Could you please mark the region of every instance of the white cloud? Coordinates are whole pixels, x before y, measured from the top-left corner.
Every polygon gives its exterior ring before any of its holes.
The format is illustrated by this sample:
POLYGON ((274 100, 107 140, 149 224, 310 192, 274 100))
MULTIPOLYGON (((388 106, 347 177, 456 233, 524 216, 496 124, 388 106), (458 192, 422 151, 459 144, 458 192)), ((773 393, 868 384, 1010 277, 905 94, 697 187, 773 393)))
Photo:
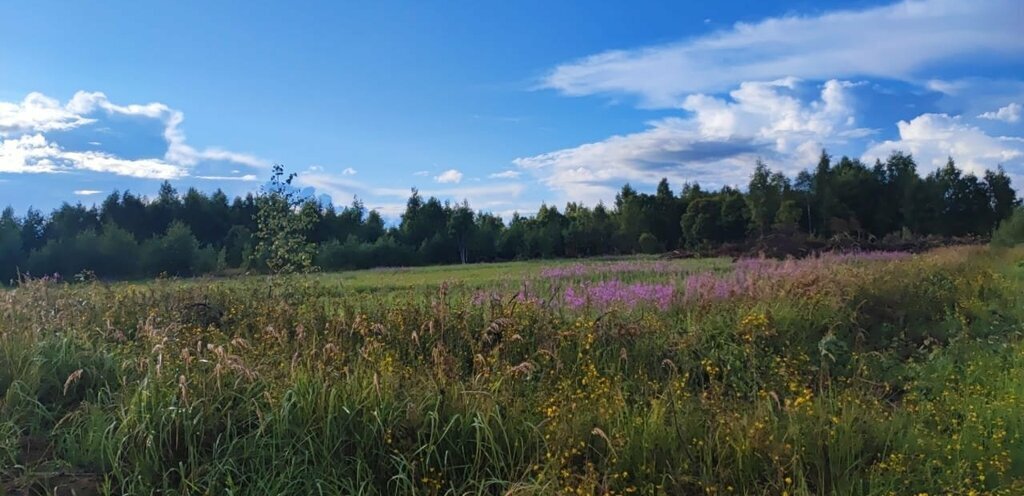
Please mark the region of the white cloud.
POLYGON ((488 178, 501 179, 514 179, 520 177, 520 171, 514 170, 508 170, 497 173, 489 174, 488 178))
POLYGON ((463 173, 455 169, 450 169, 443 172, 439 175, 434 177, 434 180, 439 183, 460 183, 463 177, 463 173))
POLYGON ((353 175, 358 174, 356 170, 350 167, 346 168, 342 171, 343 176, 344 175, 353 175))
POLYGON ((95 151, 68 151, 49 141, 41 133, 0 141, 0 172, 13 173, 45 173, 68 172, 75 170, 85 170, 97 172, 107 172, 132 177, 162 179, 173 179, 185 176, 187 172, 179 166, 165 162, 160 159, 123 159, 106 153, 95 151))
POLYGON ((756 23, 738 23, 731 28, 680 42, 637 49, 608 51, 558 66, 543 79, 542 87, 555 89, 569 95, 628 94, 640 96, 646 106, 675 107, 690 93, 722 91, 742 81, 797 77, 814 80, 868 76, 913 81, 927 68, 940 61, 1019 57, 1024 51, 1024 36, 1020 36, 1020 27, 1024 22, 1024 12, 1018 0, 990 0, 966 2, 961 0, 907 0, 896 4, 860 10, 835 11, 815 16, 789 16, 766 19, 756 23))
POLYGON ((159 159, 139 159, 133 160, 120 158, 106 153, 93 151, 79 152, 64 151, 54 159, 64 162, 68 169, 78 169, 99 172, 105 172, 125 176, 154 179, 176 179, 187 175, 187 171, 177 165, 171 164, 159 159))
POLYGON ((80 190, 77 190, 73 191, 74 196, 75 195, 82 196, 90 196, 102 193, 103 192, 99 190, 95 190, 84 189, 80 190))
POLYGON ((34 92, 27 95, 21 103, 0 102, 0 137, 6 137, 24 134, 65 130, 70 129, 94 122, 96 120, 86 118, 60 105, 59 101, 48 97, 40 93, 34 92))
POLYGON ((1021 120, 1022 111, 1024 108, 1020 103, 1011 103, 1003 107, 1002 107, 995 111, 986 112, 978 115, 978 118, 992 120, 997 120, 1011 123, 1015 123, 1021 120))
MULTIPOLYGON (((0 172, 35 173, 66 172, 76 170, 104 172, 133 177, 157 179, 174 179, 189 175, 191 167, 205 161, 227 162, 254 167, 266 167, 268 163, 256 157, 215 147, 198 150, 187 144, 181 125, 184 119, 184 114, 161 103, 118 105, 111 102, 103 93, 79 91, 63 107, 59 101, 38 93, 31 93, 20 103, 0 102, 0 172), (126 159, 105 151, 89 150, 70 150, 60 145, 59 137, 49 137, 50 133, 77 129, 99 124, 103 117, 115 115, 157 120, 163 125, 163 137, 168 146, 165 151, 146 158, 126 159)), ((100 142, 90 141, 91 146, 101 146, 100 142)))
POLYGON ((786 149, 785 139, 791 141, 797 136, 820 137, 831 136, 844 128, 844 132, 859 134, 865 131, 852 127, 855 122, 853 106, 847 89, 853 87, 853 83, 833 80, 827 81, 822 87, 819 100, 806 105, 798 98, 790 93, 797 89, 798 81, 794 77, 770 82, 741 82, 739 89, 730 92, 731 102, 718 98, 700 94, 687 96, 682 107, 696 114, 695 119, 702 136, 709 139, 726 139, 738 136, 749 136, 769 140, 780 140, 778 149, 786 149))
POLYGON ((883 160, 894 150, 912 153, 923 174, 944 165, 951 156, 961 168, 979 175, 986 169, 993 169, 1000 165, 1011 166, 1018 170, 1020 166, 1024 166, 1024 139, 1018 137, 990 136, 977 127, 964 123, 961 118, 944 114, 923 114, 909 121, 901 121, 897 124, 900 139, 887 141, 873 145, 863 155, 865 161, 883 160))
POLYGON ((720 186, 746 183, 757 158, 766 158, 775 167, 791 172, 814 164, 823 146, 845 144, 850 137, 866 135, 870 131, 856 126, 853 98, 849 91, 855 84, 832 80, 821 86, 818 100, 806 102, 797 97, 802 87, 799 81, 789 78, 770 82, 745 82, 726 99, 698 94, 686 98, 682 108, 694 114, 687 118, 666 118, 651 122, 646 130, 535 156, 515 159, 515 164, 539 177, 542 182, 562 193, 560 200, 578 200, 591 203, 612 198, 615 190, 625 182, 653 184, 665 177, 675 184, 689 181, 720 186))
POLYGON ((247 182, 258 181, 258 176, 251 174, 248 174, 240 176, 194 176, 198 179, 208 180, 225 181, 238 181, 247 182))
POLYGON ((924 86, 929 90, 948 95, 957 95, 964 91, 964 89, 968 87, 968 82, 964 80, 951 80, 953 81, 934 79, 932 79, 925 82, 924 86))
POLYGON ((47 141, 40 133, 33 135, 26 135, 13 139, 0 140, 0 172, 13 173, 48 173, 59 172, 63 169, 52 160, 61 153, 60 149, 47 141))

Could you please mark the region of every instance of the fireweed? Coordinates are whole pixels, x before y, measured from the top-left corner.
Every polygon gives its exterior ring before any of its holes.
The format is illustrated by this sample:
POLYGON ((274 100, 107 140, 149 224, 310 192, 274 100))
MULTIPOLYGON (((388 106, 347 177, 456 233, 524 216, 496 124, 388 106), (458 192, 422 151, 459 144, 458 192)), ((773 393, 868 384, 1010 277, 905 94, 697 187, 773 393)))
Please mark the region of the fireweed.
POLYGON ((631 308, 643 304, 651 304, 663 310, 668 309, 672 301, 675 289, 673 284, 634 283, 625 283, 615 280, 597 282, 592 284, 583 283, 578 286, 570 286, 566 288, 563 298, 565 303, 569 308, 576 309, 589 305, 605 308, 620 306, 631 308))
POLYGON ((771 259, 757 258, 741 259, 734 264, 733 270, 723 273, 705 272, 686 278, 683 287, 683 300, 687 302, 705 303, 737 297, 766 297, 777 296, 802 284, 807 288, 814 288, 817 279, 835 276, 840 265, 844 265, 871 262, 889 262, 907 259, 909 254, 898 252, 852 252, 839 254, 827 254, 801 259, 780 261, 771 259))
MULTIPOLYGON (((647 274, 648 282, 627 282, 616 278, 566 284, 561 300, 570 309, 589 308, 603 310, 614 308, 632 309, 641 306, 654 306, 664 311, 674 304, 704 304, 733 298, 778 295, 802 283, 806 287, 813 287, 814 279, 834 275, 837 265, 873 262, 888 262, 906 259, 909 254, 894 252, 855 252, 839 254, 827 254, 809 258, 783 261, 759 258, 740 259, 730 271, 708 271, 692 274, 683 266, 669 262, 617 262, 606 265, 578 264, 542 270, 542 277, 559 278, 599 277, 610 274, 637 273, 647 274)), ((473 298, 477 305, 484 300, 479 294, 473 298)))

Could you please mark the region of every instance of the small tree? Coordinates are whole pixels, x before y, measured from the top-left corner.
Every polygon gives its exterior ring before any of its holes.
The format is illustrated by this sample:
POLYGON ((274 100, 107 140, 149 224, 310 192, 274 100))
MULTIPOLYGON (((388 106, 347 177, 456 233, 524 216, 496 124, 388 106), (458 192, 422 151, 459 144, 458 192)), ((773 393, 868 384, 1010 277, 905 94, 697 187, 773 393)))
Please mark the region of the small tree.
POLYGON ((265 256, 268 268, 275 273, 284 273, 307 272, 313 269, 313 262, 316 251, 315 245, 307 240, 306 235, 312 227, 313 219, 308 213, 308 209, 299 209, 305 201, 291 185, 296 173, 285 175, 283 165, 274 165, 270 181, 263 189, 257 200, 257 211, 255 217, 257 228, 257 250, 265 256))
POLYGON ((469 207, 468 202, 464 202, 456 206, 451 210, 448 222, 448 233, 456 242, 460 262, 463 264, 467 263, 469 258, 469 244, 475 227, 473 210, 469 207))

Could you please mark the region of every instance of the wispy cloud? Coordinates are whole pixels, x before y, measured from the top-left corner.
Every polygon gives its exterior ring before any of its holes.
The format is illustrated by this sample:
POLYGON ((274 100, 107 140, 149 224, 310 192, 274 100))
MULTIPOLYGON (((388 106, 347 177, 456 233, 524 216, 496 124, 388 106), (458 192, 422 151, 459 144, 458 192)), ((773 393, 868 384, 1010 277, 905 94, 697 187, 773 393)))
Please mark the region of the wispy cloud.
POLYGON ((341 173, 344 175, 353 175, 358 174, 356 170, 350 167, 344 169, 341 173))
POLYGON ((545 76, 540 86, 557 90, 569 95, 626 94, 639 96, 645 106, 675 107, 690 93, 723 91, 742 81, 796 77, 814 80, 837 78, 875 77, 916 81, 924 70, 941 61, 1015 58, 1024 53, 1024 36, 1020 35, 1024 12, 1018 0, 990 0, 966 2, 959 0, 908 0, 891 5, 860 10, 835 11, 815 16, 790 16, 770 18, 754 23, 739 23, 728 29, 680 42, 637 49, 608 51, 558 66, 545 76))
POLYGON ((449 169, 434 177, 434 180, 439 183, 460 183, 463 177, 463 173, 455 169, 449 169))
POLYGON ((81 190, 77 190, 73 191, 73 194, 79 196, 89 196, 96 195, 101 193, 103 192, 99 190, 95 190, 83 189, 81 190))
POLYGON ((508 170, 500 172, 491 174, 487 177, 495 179, 514 179, 520 177, 520 171, 514 170, 508 170))
POLYGON ((260 178, 253 174, 247 174, 240 176, 206 176, 204 175, 194 176, 198 179, 218 181, 234 181, 251 182, 256 181, 260 178))
MULTIPOLYGON (((408 188, 396 187, 381 187, 355 180, 345 176, 320 172, 308 172, 297 175, 296 182, 299 186, 310 187, 319 193, 327 194, 335 201, 345 201, 354 197, 358 197, 364 200, 367 207, 377 210, 387 217, 394 218, 405 209, 405 201, 411 193, 412 185, 408 188)), ((424 196, 433 196, 443 200, 458 201, 467 200, 476 208, 498 212, 529 207, 520 199, 528 187, 522 183, 505 181, 497 184, 482 184, 471 186, 448 186, 420 188, 419 193, 424 196)))

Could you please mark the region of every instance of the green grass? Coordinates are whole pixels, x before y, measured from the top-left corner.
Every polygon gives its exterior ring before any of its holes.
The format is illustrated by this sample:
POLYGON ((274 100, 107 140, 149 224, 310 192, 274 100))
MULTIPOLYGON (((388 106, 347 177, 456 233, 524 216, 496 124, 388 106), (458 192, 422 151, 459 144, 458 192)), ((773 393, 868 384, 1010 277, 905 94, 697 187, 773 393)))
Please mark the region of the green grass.
MULTIPOLYGON (((377 290, 404 289, 424 287, 436 287, 443 283, 454 283, 477 287, 482 287, 499 283, 516 282, 520 281, 525 277, 537 277, 544 268, 578 264, 587 265, 594 265, 612 262, 641 261, 656 261, 655 257, 634 256, 630 257, 610 257, 575 260, 568 259, 527 261, 401 268, 384 268, 317 274, 318 281, 327 285, 339 285, 347 289, 358 290, 377 290)), ((665 263, 692 271, 709 270, 719 271, 726 269, 730 264, 729 260, 724 258, 674 260, 665 263)))
MULTIPOLYGON (((687 275, 708 270, 729 278, 729 261, 717 260, 659 262, 640 260, 633 272, 593 273, 563 279, 540 276, 547 262, 363 271, 282 278, 256 277, 72 285, 32 282, 0 294, 0 487, 9 493, 52 494, 72 488, 79 494, 752 494, 757 495, 1022 494, 1024 485, 1024 264, 1024 252, 960 247, 892 261, 793 262, 724 299, 677 299, 667 310, 651 305, 571 308, 557 297, 567 288, 602 280, 684 285, 687 275)), ((586 261, 597 269, 616 261, 586 261)))

